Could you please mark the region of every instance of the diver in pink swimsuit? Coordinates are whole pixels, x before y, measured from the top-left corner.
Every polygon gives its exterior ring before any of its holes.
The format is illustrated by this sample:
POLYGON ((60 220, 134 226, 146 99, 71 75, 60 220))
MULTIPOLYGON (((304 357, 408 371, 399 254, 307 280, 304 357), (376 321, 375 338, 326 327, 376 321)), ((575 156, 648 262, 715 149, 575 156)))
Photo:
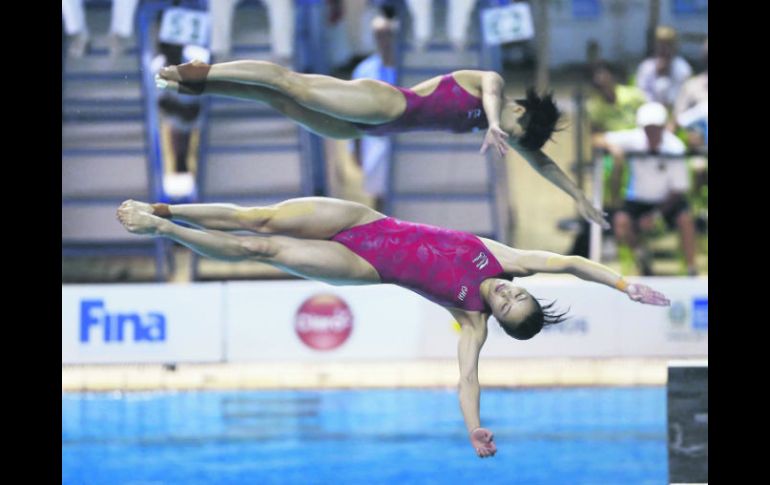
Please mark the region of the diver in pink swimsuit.
POLYGON ((472 95, 456 82, 452 74, 443 75, 438 85, 433 92, 426 96, 421 96, 409 89, 393 86, 403 93, 407 103, 406 108, 402 115, 392 121, 376 125, 360 123, 354 123, 356 127, 363 131, 370 136, 380 136, 413 131, 448 131, 456 133, 464 133, 488 128, 488 123, 481 98, 472 95))
POLYGON ((540 272, 569 274, 619 290, 635 301, 655 305, 669 305, 668 298, 644 285, 627 283, 623 277, 611 269, 583 258, 540 251, 521 250, 467 233, 393 219, 360 204, 336 199, 310 197, 290 200, 268 207, 241 207, 230 204, 195 204, 173 205, 126 201, 118 209, 117 218, 131 233, 172 239, 205 256, 228 261, 261 261, 301 277, 336 284, 369 284, 392 283, 414 291, 446 308, 461 326, 458 350, 460 371, 459 400, 471 444, 480 458, 494 456, 496 449, 492 432, 481 426, 479 406, 478 357, 486 338, 488 320, 493 314, 504 331, 512 337, 525 340, 534 337, 545 325, 559 323, 565 316, 550 310, 552 304, 543 306, 524 289, 513 284, 511 278, 528 276, 540 272), (256 234, 247 236, 226 231, 249 231, 256 234), (198 229, 173 222, 184 222, 198 229))
POLYGON ((235 61, 210 65, 197 61, 164 68, 155 76, 158 88, 190 94, 213 94, 263 102, 320 136, 337 139, 355 139, 366 135, 383 136, 415 131, 445 131, 463 133, 486 130, 480 152, 484 153, 490 148, 500 156, 504 156, 509 147, 513 148, 540 174, 575 200, 578 212, 586 219, 609 229, 609 224, 577 186, 541 149, 554 132, 561 116, 551 94, 539 95, 531 87, 524 98, 510 98, 504 93, 505 83, 499 74, 491 71, 461 70, 429 79, 408 89, 371 79, 344 80, 324 75, 298 73, 276 64, 264 61, 235 61))
POLYGON ((506 275, 500 263, 479 238, 471 234, 427 225, 408 222, 389 217, 380 219, 345 230, 331 238, 367 261, 377 272, 382 283, 392 283, 409 289, 442 306, 480 312, 489 309, 480 293, 480 284, 487 278, 502 278, 506 275))

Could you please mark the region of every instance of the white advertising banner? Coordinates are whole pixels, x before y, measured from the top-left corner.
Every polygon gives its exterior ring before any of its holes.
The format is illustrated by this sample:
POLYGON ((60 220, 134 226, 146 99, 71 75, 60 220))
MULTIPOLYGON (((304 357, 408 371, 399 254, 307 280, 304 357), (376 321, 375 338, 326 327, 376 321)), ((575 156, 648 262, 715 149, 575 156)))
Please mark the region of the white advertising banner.
POLYGON ((317 282, 303 281, 280 282, 227 282, 227 359, 234 362, 257 361, 326 361, 372 359, 414 359, 419 357, 418 348, 422 302, 418 295, 391 285, 363 286, 333 286, 317 282))
MULTIPOLYGON (((62 287, 62 363, 122 363, 298 361, 397 360, 456 357, 459 327, 448 311, 410 291, 390 285, 352 286, 337 287, 310 281, 266 281, 171 285, 67 285, 62 287)), ((545 304, 555 299, 557 311, 569 310, 567 321, 546 328, 531 340, 519 341, 507 336, 493 318, 489 321, 489 334, 481 356, 488 358, 546 357, 704 357, 708 355, 708 278, 659 278, 629 279, 643 282, 666 294, 672 301, 671 308, 638 304, 614 289, 566 277, 534 277, 520 280, 522 285, 545 304)))
POLYGON ((62 364, 107 363, 147 363, 214 362, 223 360, 223 285, 218 283, 186 285, 147 284, 115 285, 62 285, 62 364))

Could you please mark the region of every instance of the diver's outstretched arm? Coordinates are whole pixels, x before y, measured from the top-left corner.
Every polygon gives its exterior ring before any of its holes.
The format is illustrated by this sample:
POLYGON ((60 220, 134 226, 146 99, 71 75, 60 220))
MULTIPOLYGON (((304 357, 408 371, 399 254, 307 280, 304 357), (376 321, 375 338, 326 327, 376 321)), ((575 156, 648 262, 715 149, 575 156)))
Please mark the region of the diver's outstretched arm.
POLYGON ((464 312, 449 310, 461 325, 461 333, 458 345, 458 356, 460 371, 460 378, 458 388, 458 395, 461 409, 469 435, 469 439, 477 454, 480 458, 493 457, 497 450, 491 431, 480 426, 480 385, 478 379, 478 360, 480 351, 487 337, 486 318, 478 316, 470 316, 464 312))
POLYGON ((575 201, 579 213, 587 220, 596 223, 606 229, 610 227, 609 223, 604 219, 604 214, 591 203, 577 186, 558 166, 554 161, 540 150, 535 151, 526 149, 512 143, 515 149, 538 173, 572 197, 575 201))
POLYGON ((670 300, 663 294, 645 285, 634 283, 629 283, 618 273, 606 266, 579 256, 565 256, 545 251, 515 250, 515 256, 512 260, 517 274, 524 275, 538 273, 562 273, 571 274, 584 280, 599 283, 619 290, 627 294, 631 300, 643 303, 660 306, 670 306, 670 300))

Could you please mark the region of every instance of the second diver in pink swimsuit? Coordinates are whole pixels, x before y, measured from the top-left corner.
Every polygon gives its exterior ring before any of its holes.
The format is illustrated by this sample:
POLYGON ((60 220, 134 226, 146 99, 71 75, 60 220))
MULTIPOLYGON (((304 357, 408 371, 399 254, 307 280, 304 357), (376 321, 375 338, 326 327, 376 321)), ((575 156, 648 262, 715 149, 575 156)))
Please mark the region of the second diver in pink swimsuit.
POLYGON ((382 124, 374 124, 354 123, 355 126, 367 134, 380 136, 395 133, 423 130, 445 130, 457 133, 464 133, 488 128, 488 122, 481 99, 472 95, 456 82, 452 74, 446 74, 442 78, 435 90, 426 96, 420 96, 410 89, 394 86, 406 97, 407 105, 405 111, 398 119, 382 124))
POLYGON ((428 79, 408 89, 373 79, 344 80, 328 75, 299 73, 280 65, 266 61, 243 60, 211 64, 199 61, 161 68, 156 77, 156 85, 161 89, 181 93, 218 95, 264 103, 293 120, 316 135, 339 140, 351 140, 369 136, 386 136, 398 133, 421 131, 460 133, 486 131, 479 152, 484 155, 491 149, 496 156, 503 157, 511 147, 541 175, 575 200, 577 211, 588 220, 608 228, 604 215, 542 149, 557 129, 561 113, 553 98, 553 93, 538 94, 534 88, 527 89, 525 98, 514 98, 506 95, 505 82, 501 74, 491 71, 462 69, 428 79))

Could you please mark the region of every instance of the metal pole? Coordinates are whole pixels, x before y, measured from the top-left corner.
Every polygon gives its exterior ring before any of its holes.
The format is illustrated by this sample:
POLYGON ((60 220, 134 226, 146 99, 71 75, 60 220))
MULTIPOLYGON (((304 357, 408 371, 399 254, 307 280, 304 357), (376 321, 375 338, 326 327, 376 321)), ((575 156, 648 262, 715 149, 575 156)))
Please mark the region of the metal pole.
POLYGON ((583 111, 584 107, 583 100, 582 88, 578 87, 577 91, 575 92, 574 99, 576 109, 575 130, 576 141, 575 144, 577 156, 576 165, 576 174, 577 186, 582 192, 584 188, 584 179, 583 175, 584 171, 583 148, 583 125, 584 115, 583 111))
MULTIPOLYGON (((597 154, 594 157, 593 164, 593 203, 597 208, 602 209, 603 193, 603 174, 604 170, 603 163, 603 158, 597 154)), ((589 255, 590 259, 597 262, 601 262, 602 232, 602 228, 594 223, 590 223, 590 238, 589 255)))

